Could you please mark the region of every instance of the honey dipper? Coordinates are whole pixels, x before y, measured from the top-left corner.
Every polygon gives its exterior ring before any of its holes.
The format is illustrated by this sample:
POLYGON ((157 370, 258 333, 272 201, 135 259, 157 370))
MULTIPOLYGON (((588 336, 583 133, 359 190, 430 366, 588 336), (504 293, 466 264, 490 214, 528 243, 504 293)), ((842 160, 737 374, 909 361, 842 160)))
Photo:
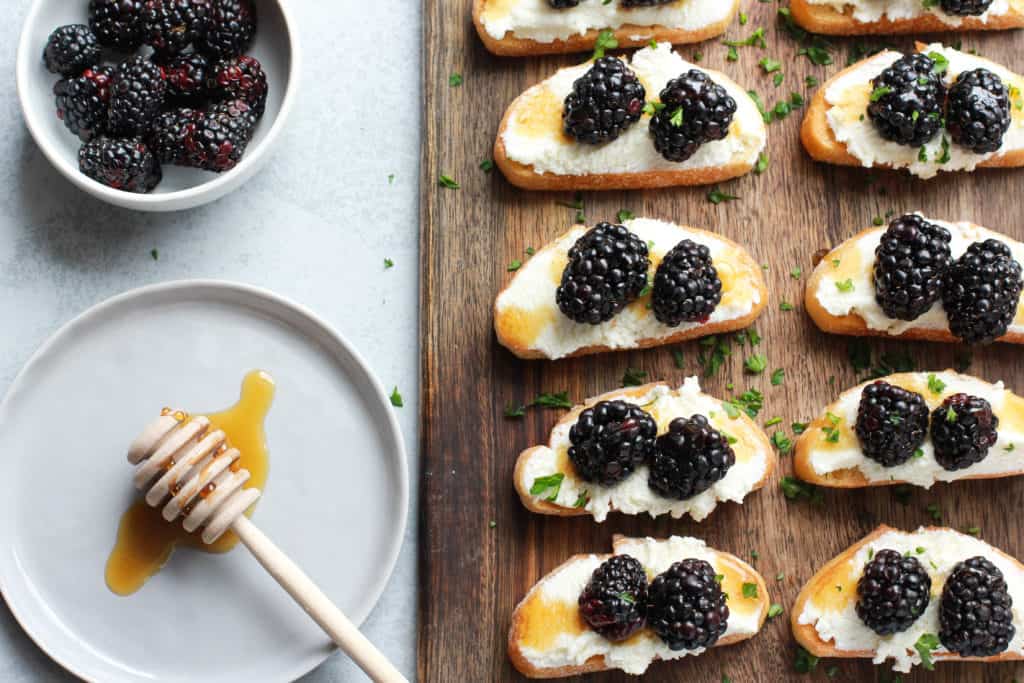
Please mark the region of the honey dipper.
POLYGON ((231 447, 224 432, 216 428, 203 416, 189 417, 184 412, 165 409, 159 417, 148 425, 129 447, 128 462, 136 466, 133 480, 137 489, 145 492, 146 504, 162 508, 162 515, 170 524, 182 517, 184 528, 190 532, 200 530, 203 543, 212 544, 227 530, 232 530, 258 561, 324 631, 375 681, 387 683, 407 683, 406 679, 294 562, 243 514, 260 496, 259 489, 242 487, 251 475, 238 465, 239 451, 231 447))

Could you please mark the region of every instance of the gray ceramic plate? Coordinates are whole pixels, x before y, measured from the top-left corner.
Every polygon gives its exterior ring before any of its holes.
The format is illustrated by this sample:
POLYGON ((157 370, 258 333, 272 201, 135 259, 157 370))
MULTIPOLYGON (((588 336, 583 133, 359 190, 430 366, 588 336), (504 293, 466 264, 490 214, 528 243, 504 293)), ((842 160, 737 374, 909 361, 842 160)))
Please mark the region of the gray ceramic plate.
POLYGON ((392 571, 403 537, 408 501, 408 476, 401 434, 382 387, 352 348, 322 321, 303 308, 258 289, 223 282, 191 281, 151 286, 116 297, 89 310, 56 333, 25 366, 0 407, 0 588, 14 615, 37 644, 64 667, 86 680, 114 683, 157 680, 214 683, 293 680, 317 665, 333 651, 329 641, 241 546, 220 556, 179 549, 165 568, 132 597, 117 597, 105 587, 104 568, 121 514, 134 496, 124 450, 137 431, 165 404, 200 412, 216 410, 234 403, 245 372, 258 367, 273 374, 278 390, 266 424, 271 460, 267 487, 252 519, 308 572, 355 622, 362 622, 376 603, 392 571))

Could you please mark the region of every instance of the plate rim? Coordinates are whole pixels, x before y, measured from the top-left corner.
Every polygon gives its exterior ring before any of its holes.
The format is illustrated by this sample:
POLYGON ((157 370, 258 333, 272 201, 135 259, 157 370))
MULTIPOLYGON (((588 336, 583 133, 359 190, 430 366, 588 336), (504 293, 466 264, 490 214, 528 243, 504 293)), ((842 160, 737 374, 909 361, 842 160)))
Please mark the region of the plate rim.
MULTIPOLYGON (((306 306, 263 287, 224 279, 195 278, 165 281, 130 289, 95 303, 62 324, 43 341, 20 368, 0 400, 0 418, 7 414, 10 404, 21 391, 26 378, 39 363, 44 361, 51 349, 76 327, 134 300, 150 296, 171 294, 205 289, 220 290, 226 294, 234 294, 236 298, 233 302, 225 298, 222 302, 239 305, 238 297, 261 300, 304 318, 348 354, 369 383, 375 400, 386 417, 387 431, 397 447, 395 455, 399 464, 399 484, 398 499, 400 512, 397 528, 388 548, 387 569, 370 592, 372 600, 365 614, 351 619, 357 627, 361 626, 377 606, 394 573, 408 527, 410 485, 408 455, 400 425, 382 383, 356 348, 329 323, 306 306)), ((70 674, 90 683, 100 683, 100 679, 93 678, 79 672, 63 653, 56 654, 43 642, 42 637, 27 626, 17 600, 12 602, 4 571, 0 570, 0 595, 20 628, 43 653, 70 674)), ((302 658, 287 676, 289 681, 294 681, 315 669, 336 652, 336 647, 302 658)), ((292 322, 274 316, 279 321, 294 329, 292 322)), ((338 355, 325 349, 332 357, 338 355)), ((0 535, 0 543, 6 539, 0 535)))

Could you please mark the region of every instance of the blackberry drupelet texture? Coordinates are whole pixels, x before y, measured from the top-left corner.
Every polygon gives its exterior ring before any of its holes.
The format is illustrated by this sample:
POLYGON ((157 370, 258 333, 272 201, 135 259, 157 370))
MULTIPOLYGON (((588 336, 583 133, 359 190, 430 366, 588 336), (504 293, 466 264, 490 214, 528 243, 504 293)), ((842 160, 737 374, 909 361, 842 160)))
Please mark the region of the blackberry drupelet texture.
POLYGON ((564 9, 571 8, 575 7, 579 5, 580 0, 548 0, 550 6, 554 9, 564 9))
POLYGON ((901 57, 872 81, 873 90, 867 110, 867 114, 882 137, 902 145, 920 147, 932 139, 942 126, 943 109, 946 93, 945 87, 935 68, 935 62, 925 54, 917 53, 901 57))
POLYGON ((1002 146, 1003 138, 1011 123, 1009 92, 1002 80, 996 74, 982 68, 960 73, 948 94, 946 127, 953 142, 965 147, 978 154, 995 152, 1002 146))
POLYGON ((98 63, 101 56, 101 49, 95 34, 85 25, 75 24, 60 27, 53 31, 49 37, 43 52, 43 60, 46 67, 50 72, 67 77, 76 76, 82 73, 85 69, 98 63))
POLYGON ((147 146, 140 139, 116 139, 100 136, 86 143, 79 149, 79 168, 83 174, 103 184, 116 189, 136 193, 148 193, 158 184, 162 177, 161 167, 147 146))
POLYGON ((198 46, 200 50, 216 58, 229 58, 239 56, 247 50, 251 43, 257 27, 257 12, 250 0, 212 0, 209 22, 205 35, 200 38, 198 46))
POLYGON ((907 214, 894 219, 882 236, 875 253, 876 257, 873 275, 876 300, 887 316, 901 320, 912 321, 928 311, 941 295, 942 276, 951 262, 950 242, 951 236, 948 230, 934 224, 915 214, 907 214))
POLYGON ((720 302, 722 295, 722 284, 712 260, 708 247, 685 238, 667 253, 656 270, 652 292, 652 308, 656 318, 663 324, 674 327, 684 322, 706 322, 720 302))
POLYGON ((579 142, 590 144, 600 144, 617 139, 624 130, 640 119, 646 95, 644 87, 633 72, 618 58, 607 56, 595 60, 589 70, 574 82, 572 91, 564 100, 563 125, 565 133, 579 142))
POLYGON ((62 79, 55 84, 53 90, 55 96, 57 115, 68 129, 82 141, 87 142, 97 136, 106 132, 110 91, 114 68, 103 66, 87 69, 79 77, 62 79))
POLYGON ((864 454, 885 467, 891 467, 902 464, 909 460, 922 445, 928 432, 929 414, 928 406, 921 395, 879 380, 864 388, 859 405, 855 429, 864 454))
POLYGON ((209 96, 215 100, 232 100, 241 99, 247 102, 260 117, 263 115, 268 91, 268 84, 266 76, 259 61, 249 56, 218 60, 213 66, 207 78, 206 88, 209 96))
POLYGON ((957 563, 945 584, 941 596, 939 616, 940 624, 939 639, 945 648, 963 657, 990 657, 1005 651, 1016 632, 1013 624, 1012 601, 1002 572, 990 561, 979 555, 957 563))
POLYGON ((560 286, 556 289, 556 301, 562 313, 578 323, 599 324, 610 320, 629 303, 637 298, 646 285, 649 265, 647 244, 624 226, 601 222, 578 239, 568 253, 568 262, 563 272, 560 286))
POLYGON ((648 624, 672 650, 688 650, 711 647, 727 629, 729 614, 725 596, 718 582, 714 567, 706 561, 692 558, 676 562, 652 581, 648 589, 648 601, 647 614, 648 624))
POLYGON ((216 115, 225 115, 233 119, 238 119, 241 125, 246 127, 247 136, 250 141, 256 125, 259 119, 258 115, 248 103, 243 100, 228 100, 221 102, 215 102, 208 107, 207 112, 216 115))
POLYGON ((931 435, 936 461, 947 471, 961 470, 984 460, 989 450, 998 441, 999 418, 994 414, 988 400, 962 393, 958 393, 947 398, 931 415, 931 435))
POLYGON ((668 432, 657 438, 656 447, 650 461, 649 487, 657 493, 668 498, 686 500, 707 490, 717 482, 723 479, 735 462, 735 454, 724 435, 712 427, 705 416, 696 414, 688 418, 676 418, 670 423, 668 432))
POLYGON ((90 0, 89 9, 89 25, 101 45, 127 52, 134 51, 143 44, 144 36, 142 12, 146 0, 90 0))
POLYGON ((706 142, 725 138, 737 109, 736 102, 723 87, 716 83, 700 70, 692 69, 686 73, 670 81, 661 92, 659 97, 663 106, 652 117, 649 128, 655 148, 665 159, 674 162, 686 161, 706 142))
POLYGON ((945 13, 957 16, 979 16, 985 13, 991 5, 994 0, 940 0, 940 5, 945 13))
POLYGON ((160 112, 166 96, 166 84, 161 67, 143 56, 137 56, 127 60, 116 67, 111 88, 109 107, 109 129, 114 135, 122 137, 142 136, 146 133, 160 112))
POLYGON ((186 136, 190 133, 203 113, 189 108, 181 108, 164 112, 158 116, 147 136, 146 143, 161 164, 182 164, 184 160, 186 136))
POLYGON ((875 553, 872 559, 866 564, 864 572, 857 585, 856 613, 863 623, 879 635, 885 636, 907 630, 920 616, 928 605, 930 600, 931 578, 917 559, 890 549, 884 549, 875 553))
POLYGON ((147 0, 143 10, 143 28, 146 44, 150 45, 158 55, 167 58, 179 54, 206 33, 209 19, 209 0, 147 0))
POLYGON ((191 103, 196 102, 206 96, 206 81, 210 71, 210 65, 208 59, 200 53, 189 53, 175 56, 159 62, 163 69, 167 88, 167 97, 191 103))
POLYGON ((584 621, 596 632, 609 640, 616 641, 624 640, 644 626, 645 620, 648 582, 645 570, 639 561, 628 555, 616 555, 607 560, 596 569, 578 599, 578 605, 584 621))
POLYGON ((942 300, 952 334, 969 344, 989 343, 1006 334, 1016 315, 1022 288, 1022 268, 1007 245, 999 240, 989 239, 970 245, 964 254, 951 265, 943 279, 942 300))
POLYGON ((188 126, 184 139, 184 153, 179 163, 184 165, 220 173, 233 169, 242 158, 252 135, 251 120, 245 116, 235 116, 223 111, 209 111, 197 117, 193 125, 188 126))
POLYGON ((582 411, 569 433, 570 445, 568 455, 576 473, 585 481, 598 483, 604 486, 613 486, 634 471, 637 466, 646 462, 654 450, 657 431, 657 424, 649 414, 637 405, 619 400, 601 402, 582 411))

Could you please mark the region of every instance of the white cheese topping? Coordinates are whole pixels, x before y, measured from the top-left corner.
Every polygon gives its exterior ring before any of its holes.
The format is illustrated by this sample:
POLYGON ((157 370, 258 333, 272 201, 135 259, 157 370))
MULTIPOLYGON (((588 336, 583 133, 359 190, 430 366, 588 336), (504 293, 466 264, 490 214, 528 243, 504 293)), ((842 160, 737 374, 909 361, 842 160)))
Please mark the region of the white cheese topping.
MULTIPOLYGON (((696 521, 704 520, 722 501, 741 502, 764 476, 768 465, 768 453, 758 444, 744 444, 746 448, 755 447, 749 458, 744 462, 737 461, 723 478, 706 491, 686 500, 679 500, 662 497, 648 486, 648 468, 642 465, 615 486, 607 487, 577 479, 571 471, 566 473, 553 503, 570 508, 585 499, 583 509, 592 514, 596 522, 603 522, 612 509, 627 514, 647 513, 654 517, 667 513, 676 519, 688 513, 696 521)), ((647 394, 639 397, 622 396, 622 400, 642 406, 649 412, 659 417, 660 432, 667 432, 667 425, 674 417, 689 417, 695 414, 720 416, 724 414, 720 401, 700 393, 699 380, 690 376, 676 392, 661 384, 647 394)), ((536 479, 558 473, 558 452, 568 449, 571 424, 559 425, 553 432, 549 445, 534 452, 528 459, 521 473, 520 490, 529 491, 536 479)), ((543 495, 537 495, 536 500, 547 500, 543 495)))
MULTIPOLYGON (((1024 572, 1012 561, 993 551, 989 545, 975 538, 949 530, 930 530, 922 528, 913 533, 890 531, 859 550, 849 561, 855 585, 871 555, 884 549, 892 549, 902 554, 908 552, 919 560, 932 579, 931 599, 925 611, 907 631, 887 636, 878 636, 860 620, 855 611, 856 595, 851 596, 844 607, 837 611, 809 599, 798 618, 801 625, 814 625, 820 639, 833 644, 840 651, 868 650, 875 651, 874 663, 879 664, 890 658, 894 660, 893 670, 907 673, 912 666, 921 664, 921 657, 913 646, 923 634, 939 634, 939 605, 942 588, 956 563, 980 555, 991 561, 1004 574, 1013 603, 1013 623, 1017 631, 1007 651, 1024 655, 1024 622, 1021 617, 1021 609, 1024 604, 1024 572)), ((949 652, 941 646, 936 652, 949 652)))
MULTIPOLYGON (((836 140, 844 143, 849 153, 861 161, 864 167, 880 165, 895 168, 903 168, 922 178, 932 178, 940 171, 974 170, 976 166, 996 153, 977 154, 952 142, 945 129, 941 129, 923 148, 923 162, 921 148, 913 148, 883 139, 866 113, 867 96, 856 97, 857 93, 869 93, 872 80, 901 57, 901 52, 885 51, 867 60, 832 83, 825 92, 826 102, 831 106, 825 115, 836 140), (848 102, 861 103, 857 111, 850 111, 841 105, 848 102), (944 154, 948 154, 948 161, 940 163, 944 154)), ((947 86, 951 86, 960 73, 978 68, 988 69, 1008 83, 1017 82, 1019 78, 1006 68, 980 57, 963 53, 936 43, 925 47, 923 53, 935 52, 944 55, 950 64, 942 77, 947 86)), ((1013 116, 1009 128, 997 153, 1004 153, 1024 148, 1024 117, 1013 116)))
MULTIPOLYGON (((827 5, 842 13, 848 8, 853 19, 863 23, 874 23, 884 18, 893 21, 897 21, 913 19, 931 14, 948 26, 957 27, 963 23, 964 17, 949 14, 944 11, 938 3, 931 7, 926 7, 922 0, 807 0, 810 5, 827 5)), ((987 23, 990 18, 1005 15, 1010 9, 1009 0, 994 0, 984 13, 972 18, 987 23)))
MULTIPOLYGON (((510 116, 503 138, 508 159, 533 167, 536 172, 569 175, 628 173, 663 170, 680 170, 718 167, 733 163, 754 164, 766 144, 767 134, 763 119, 755 104, 739 85, 719 75, 711 75, 736 100, 737 108, 729 133, 724 139, 705 143, 685 162, 669 162, 655 150, 649 130, 650 116, 646 115, 623 132, 616 140, 600 145, 580 144, 564 135, 560 124, 541 131, 525 129, 515 115, 510 116)), ((669 81, 696 67, 675 53, 666 42, 637 51, 633 56, 630 66, 644 85, 648 100, 654 100, 669 81)), ((519 102, 527 108, 534 99, 528 95, 547 89, 560 107, 575 81, 587 72, 590 63, 559 70, 554 76, 531 89, 519 102)))

